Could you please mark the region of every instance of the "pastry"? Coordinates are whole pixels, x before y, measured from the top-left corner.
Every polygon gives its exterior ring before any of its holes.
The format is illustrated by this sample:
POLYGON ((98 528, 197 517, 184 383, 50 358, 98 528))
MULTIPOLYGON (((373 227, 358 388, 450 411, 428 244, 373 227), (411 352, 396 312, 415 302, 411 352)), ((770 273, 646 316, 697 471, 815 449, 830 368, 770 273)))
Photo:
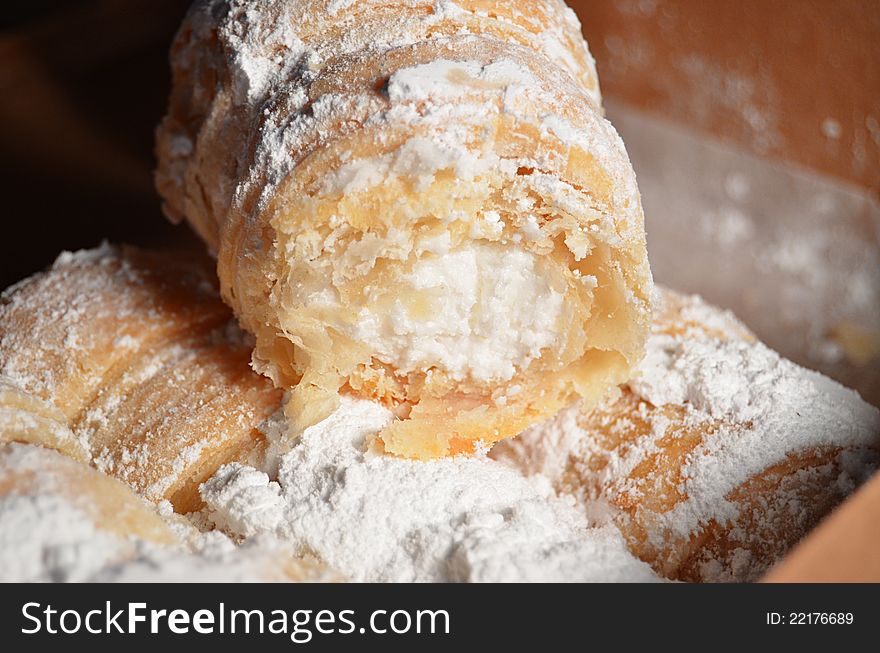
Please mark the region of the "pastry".
MULTIPOLYGON (((272 582, 335 581, 340 577, 317 563, 295 558, 282 546, 252 546, 213 554, 189 552, 177 533, 182 527, 171 528, 154 509, 121 482, 52 450, 37 446, 9 443, 0 445, 0 561, 0 582, 41 581, 190 582, 272 582)), ((0 432, 5 431, 5 422, 0 422, 0 432)))
POLYGON ((53 497, 65 503, 69 511, 78 513, 98 531, 124 538, 135 537, 155 544, 166 545, 178 544, 178 539, 151 507, 121 482, 55 451, 37 446, 14 443, 0 444, 0 494, 5 499, 14 496, 26 497, 38 504, 38 497, 53 497))
MULTIPOLYGON (((86 461, 123 481, 152 502, 170 498, 179 513, 200 508, 199 484, 208 500, 207 520, 218 522, 221 508, 233 514, 223 526, 235 537, 244 539, 267 529, 291 543, 305 541, 311 551, 353 539, 322 540, 332 522, 318 519, 309 533, 279 531, 271 509, 278 490, 304 485, 292 523, 301 527, 306 506, 323 515, 324 474, 345 490, 354 510, 366 469, 387 470, 393 488, 401 484, 396 472, 410 469, 414 486, 422 476, 437 493, 441 484, 453 488, 452 497, 481 496, 490 511, 499 509, 493 493, 516 495, 526 481, 511 471, 502 484, 494 460, 448 460, 449 476, 432 478, 445 464, 385 459, 381 442, 367 442, 393 418, 393 412, 365 401, 355 404, 374 417, 366 436, 344 411, 306 433, 282 464, 281 487, 260 470, 272 467, 264 458, 267 440, 282 440, 288 427, 276 410, 282 401, 278 390, 246 367, 249 346, 218 298, 203 261, 182 255, 105 247, 61 256, 52 268, 5 292, 0 308, 0 442, 26 443, 5 446, 7 488, 28 488, 8 496, 72 495, 70 502, 85 501, 83 528, 150 542, 139 528, 165 533, 152 512, 124 486, 75 461, 86 461), (348 456, 333 468, 329 452, 314 445, 331 436, 348 456), (235 469, 252 471, 233 493, 226 482, 235 469), (485 470, 485 486, 469 482, 461 469, 485 470), (351 444, 360 437, 373 459, 351 444), (65 459, 33 444, 56 449, 74 460, 65 459), (309 491, 309 473, 322 491, 309 491)), ((544 474, 560 493, 579 497, 585 537, 591 537, 590 523, 612 533, 619 529, 629 549, 665 577, 684 580, 754 580, 877 466, 880 455, 879 412, 830 380, 791 364, 767 349, 731 314, 665 290, 659 298, 647 355, 633 379, 592 408, 577 405, 493 449, 491 456, 529 475, 544 474)), ((173 559, 161 554, 163 573, 145 556, 112 540, 99 578, 161 579, 188 565, 206 579, 220 567, 177 550, 173 559)), ((330 573, 285 554, 278 555, 270 577, 277 578, 287 561, 306 575, 330 573)), ((246 576, 271 557, 255 552, 225 566, 246 576)), ((551 513, 529 512, 542 502, 509 503, 514 513, 541 521, 551 513)), ((426 509, 410 524, 398 513, 398 528, 407 533, 425 520, 426 509)), ((341 556, 333 565, 355 574, 352 556, 341 556)), ((397 579, 409 565, 401 559, 386 574, 397 579)), ((388 559, 410 555, 389 544, 388 559)), ((477 510, 467 518, 484 529, 477 510)), ((371 555, 359 553, 360 565, 372 561, 371 555)), ((372 518, 383 519, 378 500, 372 518)), ((455 539, 467 535, 453 523, 455 539)), ((582 551, 575 536, 567 546, 582 551)))
POLYGON ((880 460, 880 414, 856 393, 819 374, 796 366, 765 347, 732 315, 696 299, 662 291, 645 357, 633 379, 594 408, 575 406, 491 452, 529 474, 540 472, 550 477, 558 491, 578 496, 591 515, 606 513, 619 527, 633 552, 667 578, 692 581, 748 581, 756 579, 879 466, 880 460))
POLYGON ((0 581, 65 580, 84 580, 91 574, 108 565, 120 564, 137 556, 136 540, 160 546, 177 544, 177 538, 151 507, 120 482, 52 450, 30 445, 7 443, 0 445, 0 557, 5 563, 0 568, 0 581), (88 555, 79 556, 81 551, 88 551, 88 555))
POLYGON ((18 387, 7 377, 0 375, 0 443, 11 442, 34 444, 54 449, 77 461, 87 463, 90 459, 89 452, 69 428, 65 416, 53 403, 39 399, 18 387))
POLYGON ((171 54, 174 82, 168 114, 159 128, 157 185, 170 218, 189 222, 217 255, 222 295, 255 340, 254 367, 293 392, 286 412, 299 432, 330 414, 341 391, 384 402, 398 417, 380 434, 387 452, 418 459, 470 451, 517 433, 577 399, 593 404, 608 388, 626 380, 642 353, 650 321, 651 275, 647 261, 642 211, 635 178, 621 139, 603 117, 594 66, 574 13, 559 0, 363 0, 355 3, 324 0, 216 1, 196 3, 178 34, 171 54))
POLYGON ((170 500, 177 511, 185 513, 199 508, 198 486, 224 463, 258 456, 266 440, 259 427, 280 407, 281 393, 247 367, 252 345, 244 340, 218 296, 210 267, 198 257, 108 247, 61 256, 50 270, 21 282, 4 293, 0 305, 0 416, 6 425, 1 439, 41 444, 90 463, 126 483, 150 501, 170 500))

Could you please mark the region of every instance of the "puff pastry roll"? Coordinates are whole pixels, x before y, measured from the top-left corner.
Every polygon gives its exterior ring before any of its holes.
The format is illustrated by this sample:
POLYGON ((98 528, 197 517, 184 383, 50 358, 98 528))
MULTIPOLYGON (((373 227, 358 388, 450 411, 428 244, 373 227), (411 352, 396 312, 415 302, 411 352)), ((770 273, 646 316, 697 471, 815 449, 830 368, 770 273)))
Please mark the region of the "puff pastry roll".
POLYGON ((0 375, 0 443, 13 442, 38 445, 54 449, 79 462, 87 463, 91 458, 88 450, 69 428, 65 416, 54 404, 40 399, 25 392, 7 377, 0 375))
POLYGON ((231 320, 231 314, 218 297, 213 272, 197 257, 107 247, 60 256, 52 268, 5 291, 0 302, 0 421, 5 424, 2 439, 50 446, 121 479, 150 501, 169 499, 179 512, 189 512, 199 507, 198 485, 226 462, 247 460, 258 454, 266 441, 260 427, 281 404, 281 393, 247 367, 251 347, 231 320))
POLYGON ((256 335, 255 366, 282 387, 293 389, 288 413, 299 431, 329 415, 343 391, 378 400, 393 408, 398 419, 381 433, 387 452, 425 459, 467 451, 517 433, 579 398, 593 404, 608 388, 625 380, 642 353, 650 321, 651 276, 646 256, 642 209, 634 175, 621 139, 603 116, 594 65, 574 13, 559 0, 271 0, 256 2, 219 0, 197 3, 180 30, 171 54, 174 82, 169 111, 158 132, 158 187, 170 218, 189 221, 217 255, 222 294, 247 330, 256 335))
POLYGON ((336 581, 341 576, 316 563, 291 557, 290 551, 278 546, 253 546, 209 554, 191 554, 175 528, 169 527, 156 510, 121 482, 50 449, 14 443, 0 445, 0 559, 16 563, 0 565, 0 582, 65 581, 164 582, 273 582, 336 581))
POLYGON ((796 366, 762 345, 731 315, 692 297, 683 297, 664 290, 648 346, 648 354, 633 380, 593 409, 575 406, 493 451, 493 455, 513 463, 527 473, 542 472, 551 477, 558 490, 576 495, 591 513, 609 515, 619 526, 632 551, 666 577, 691 581, 748 581, 758 577, 873 471, 880 461, 880 413, 854 392, 817 373, 796 366))
POLYGON ((105 566, 119 564, 137 555, 136 540, 162 546, 178 544, 177 538, 152 508, 122 483, 50 449, 15 443, 0 444, 0 558, 16 561, 0 568, 0 580, 5 582, 22 581, 82 581, 105 566), (87 546, 91 555, 76 555, 87 546), (70 563, 71 558, 80 558, 77 565, 70 563))

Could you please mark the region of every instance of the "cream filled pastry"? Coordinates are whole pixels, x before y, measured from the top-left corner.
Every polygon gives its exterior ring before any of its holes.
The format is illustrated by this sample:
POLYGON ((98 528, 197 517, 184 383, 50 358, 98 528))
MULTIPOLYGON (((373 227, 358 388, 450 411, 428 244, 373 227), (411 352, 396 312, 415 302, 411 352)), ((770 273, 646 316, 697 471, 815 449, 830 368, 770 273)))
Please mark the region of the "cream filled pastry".
POLYGON ((259 455, 266 442, 260 425, 279 408, 282 394, 248 368, 250 347, 218 296, 212 272, 200 257, 105 246, 94 250, 62 254, 51 268, 4 291, 0 302, 0 440, 44 445, 91 464, 124 482, 151 501, 169 500, 179 512, 188 512, 199 507, 198 486, 225 462, 250 460, 259 455))
POLYGON ((89 578, 143 580, 180 577, 211 578, 289 577, 289 572, 333 574, 300 559, 311 556, 352 580, 649 580, 655 575, 682 580, 747 580, 756 578, 880 464, 880 412, 831 380, 786 361, 760 343, 729 313, 665 290, 660 296, 645 356, 632 379, 591 408, 575 404, 544 423, 485 452, 424 462, 384 455, 383 431, 396 420, 393 412, 375 402, 346 397, 332 416, 292 438, 278 389, 246 367, 250 343, 229 319, 202 262, 190 255, 105 248, 60 256, 54 267, 4 292, 0 309, 0 560, 28 560, 24 576, 10 563, 6 578, 89 578), (158 518, 135 494, 160 505, 159 516, 182 544, 159 552, 143 547, 158 518), (212 525, 244 544, 243 556, 190 556, 189 547, 203 552, 202 538, 234 548, 212 525), (73 567, 54 567, 55 557, 32 554, 38 549, 86 555, 73 567), (172 510, 172 505, 206 533, 200 533, 172 510), (262 538, 281 540, 267 551, 262 538))
POLYGON ((526 473, 547 475, 560 492, 577 496, 588 514, 604 513, 618 525, 632 552, 665 577, 690 581, 750 581, 758 579, 774 562, 880 466, 880 413, 852 391, 819 374, 791 363, 760 343, 735 317, 694 297, 685 297, 664 289, 660 296, 646 356, 628 383, 594 407, 574 406, 491 451, 494 457, 511 462, 526 473))
POLYGON ((217 254, 222 293, 245 328, 256 336, 254 367, 293 392, 287 409, 299 432, 330 414, 342 392, 378 400, 393 409, 396 419, 380 434, 387 452, 425 459, 462 452, 514 435, 579 398, 593 404, 610 387, 625 380, 641 356, 650 320, 651 274, 647 263, 642 211, 634 174, 620 138, 603 116, 594 66, 574 13, 560 1, 406 0, 335 3, 324 0, 215 1, 196 3, 171 50, 174 84, 168 115, 159 128, 157 182, 167 213, 175 220, 187 219, 217 254))

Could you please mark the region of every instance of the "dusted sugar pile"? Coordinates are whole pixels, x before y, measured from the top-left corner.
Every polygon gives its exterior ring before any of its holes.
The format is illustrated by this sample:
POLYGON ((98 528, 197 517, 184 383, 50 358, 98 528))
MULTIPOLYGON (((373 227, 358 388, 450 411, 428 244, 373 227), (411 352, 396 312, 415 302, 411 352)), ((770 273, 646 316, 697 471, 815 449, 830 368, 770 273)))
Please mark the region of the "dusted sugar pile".
POLYGON ((641 356, 650 321, 651 280, 638 188, 623 143, 603 115, 595 68, 575 15, 561 0, 365 0, 346 4, 321 0, 214 0, 197 4, 187 17, 171 51, 174 83, 168 114, 159 129, 157 185, 171 219, 188 221, 217 254, 222 293, 244 327, 255 336, 254 367, 292 394, 287 412, 297 434, 331 414, 344 392, 381 402, 396 414, 379 435, 387 452, 421 460, 468 452, 518 433, 578 399, 595 404, 606 390, 624 381, 641 356))
POLYGON ((597 500, 608 504, 631 549, 666 577, 697 581, 755 580, 880 464, 880 413, 852 391, 823 376, 790 363, 760 343, 731 315, 695 299, 663 292, 646 356, 635 377, 620 393, 591 410, 575 407, 492 452, 495 457, 512 463, 528 474, 539 473, 550 478, 558 490, 579 497, 591 512, 597 500))
POLYGON ((323 422, 306 430, 293 450, 281 457, 277 482, 252 467, 234 464, 222 468, 202 489, 208 520, 231 535, 248 538, 261 533, 277 536, 312 554, 352 579, 360 581, 645 581, 657 579, 648 566, 631 556, 614 526, 591 527, 578 510, 517 472, 479 454, 436 461, 411 461, 382 455, 375 437, 392 415, 374 403, 345 398, 339 409, 323 422))
POLYGON ((180 521, 168 526, 152 508, 119 482, 51 450, 20 444, 0 445, 0 582, 257 582, 262 581, 333 580, 339 577, 318 565, 294 559, 288 549, 270 543, 238 548, 219 534, 215 537, 197 535, 192 528, 180 521), (194 552, 180 539, 178 532, 200 544, 199 551, 194 552))

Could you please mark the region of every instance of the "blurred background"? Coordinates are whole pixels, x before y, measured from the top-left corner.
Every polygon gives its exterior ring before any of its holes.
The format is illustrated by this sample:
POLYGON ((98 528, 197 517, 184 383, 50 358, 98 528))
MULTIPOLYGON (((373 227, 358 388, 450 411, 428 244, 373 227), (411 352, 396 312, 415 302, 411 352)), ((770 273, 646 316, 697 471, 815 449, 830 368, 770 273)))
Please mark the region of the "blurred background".
MULTIPOLYGON (((870 0, 572 0, 598 65, 608 116, 623 136, 637 173, 645 207, 651 260, 658 281, 732 309, 767 343, 801 364, 827 373, 855 388, 876 405, 880 402, 880 16, 880 2, 870 0)), ((0 263, 0 288, 49 265, 61 250, 95 246, 102 240, 177 247, 197 246, 187 227, 173 227, 162 218, 152 182, 154 129, 164 111, 169 85, 167 50, 189 0, 6 0, 0 21, 0 136, 5 228, 0 263)))

